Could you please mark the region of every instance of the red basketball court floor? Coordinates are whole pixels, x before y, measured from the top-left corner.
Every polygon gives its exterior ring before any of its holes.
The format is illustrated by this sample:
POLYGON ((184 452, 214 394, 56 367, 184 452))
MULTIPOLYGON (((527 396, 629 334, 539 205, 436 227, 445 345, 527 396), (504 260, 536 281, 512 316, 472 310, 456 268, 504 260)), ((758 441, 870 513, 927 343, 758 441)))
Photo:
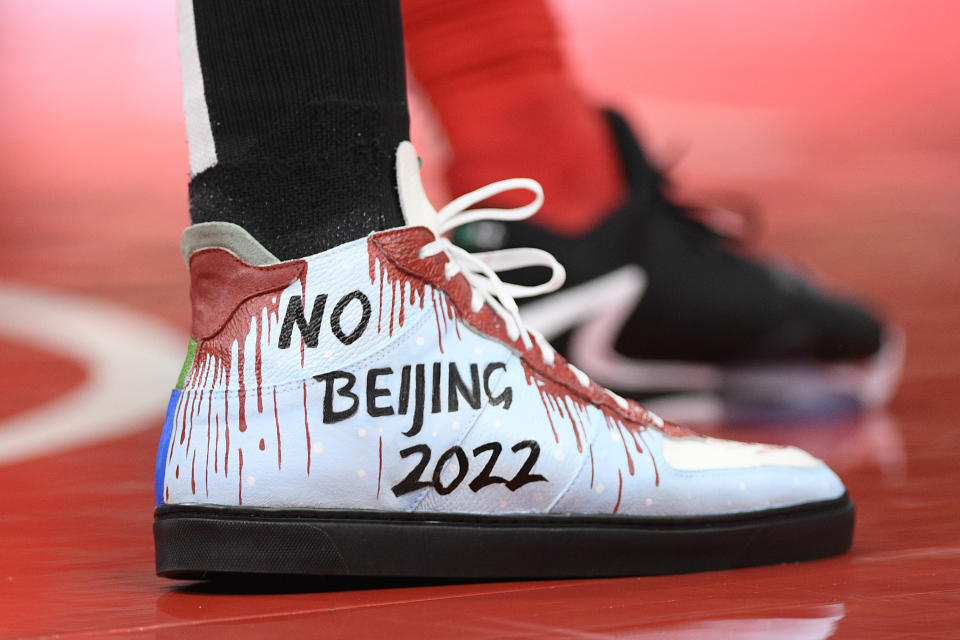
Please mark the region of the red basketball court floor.
MULTIPOLYGON (((751 194, 765 213, 764 244, 871 298, 907 330, 908 352, 902 389, 888 410, 857 419, 816 424, 710 427, 727 436, 803 445, 829 461, 844 477, 859 508, 854 550, 846 556, 811 563, 672 577, 469 584, 369 580, 215 585, 166 581, 153 576, 151 480, 154 450, 167 393, 185 345, 188 283, 176 246, 186 219, 186 150, 180 106, 173 3, 4 1, 0 1, 0 548, 0 636, 323 637, 552 637, 608 635, 643 638, 891 638, 960 637, 960 220, 960 49, 955 38, 960 16, 953 2, 788 2, 671 0, 564 2, 559 5, 577 71, 593 94, 620 105, 644 127, 653 150, 675 165, 674 176, 690 191, 729 198, 727 190, 751 194)), ((427 160, 443 156, 417 108, 416 136, 427 160)))

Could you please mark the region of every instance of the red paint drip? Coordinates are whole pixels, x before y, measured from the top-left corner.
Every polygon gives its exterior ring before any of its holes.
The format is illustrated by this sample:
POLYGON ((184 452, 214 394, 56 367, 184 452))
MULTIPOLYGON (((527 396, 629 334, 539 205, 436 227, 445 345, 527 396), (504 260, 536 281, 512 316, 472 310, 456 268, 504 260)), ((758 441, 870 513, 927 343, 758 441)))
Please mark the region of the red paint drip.
POLYGON ((640 443, 638 439, 638 434, 632 431, 628 431, 630 434, 637 452, 643 454, 644 450, 640 443))
POLYGON ((383 461, 383 457, 382 436, 379 436, 379 457, 378 476, 377 499, 379 500, 381 488, 382 474, 383 461))
MULTIPOLYGON (((628 465, 628 471, 632 477, 635 473, 635 466, 631 455, 630 455, 626 440, 623 434, 623 424, 617 421, 614 425, 618 432, 621 443, 623 446, 628 465)), ((608 422, 609 424, 609 417, 608 422)))
POLYGON ((212 389, 207 399, 208 409, 207 421, 208 435, 208 445, 209 443, 209 434, 211 422, 212 411, 213 395, 214 395, 212 389))
POLYGON ((219 448, 219 414, 216 414, 215 417, 216 430, 215 437, 214 468, 216 474, 218 472, 219 448))
POLYGON ((618 494, 616 503, 613 510, 613 514, 617 513, 621 504, 623 480, 621 471, 618 468, 618 494))
POLYGON ((206 357, 201 359, 200 355, 195 354, 196 370, 191 372, 186 381, 187 382, 195 382, 199 381, 199 386, 206 388, 210 370, 209 361, 206 357))
POLYGON ((583 413, 580 405, 569 396, 563 397, 563 402, 575 436, 578 452, 582 454, 582 443, 580 435, 580 429, 582 425, 578 425, 577 419, 583 420, 583 413), (574 407, 573 411, 568 404, 569 400, 574 407), (577 416, 573 415, 575 410, 577 412, 577 416))
POLYGON ((462 339, 460 334, 459 327, 459 319, 457 315, 456 307, 452 303, 450 300, 445 298, 445 304, 447 311, 447 315, 452 322, 457 336, 458 340, 462 339))
POLYGON ((368 269, 371 284, 375 283, 379 276, 379 291, 378 332, 382 332, 383 296, 384 283, 390 283, 391 305, 388 333, 392 336, 396 326, 402 327, 406 319, 405 312, 408 296, 410 305, 415 304, 418 297, 420 309, 424 308, 425 302, 426 283, 421 279, 400 268, 385 255, 380 250, 377 244, 372 239, 368 241, 368 269))
POLYGON ((448 331, 448 319, 446 314, 445 305, 447 305, 449 301, 446 300, 442 292, 441 291, 439 298, 441 306, 439 308, 439 314, 442 320, 443 324, 443 329, 445 335, 448 331))
POLYGON ((263 438, 261 438, 259 442, 259 450, 264 451, 265 449, 265 442, 263 438))
POLYGON ((186 425, 189 401, 192 394, 192 391, 186 391, 186 397, 183 401, 182 422, 182 427, 179 442, 183 446, 186 435, 186 425))
MULTIPOLYGON (((262 387, 262 329, 263 321, 261 321, 262 316, 257 319, 256 326, 255 357, 255 377, 257 385, 257 401, 258 413, 263 414, 262 387)), ((269 326, 269 311, 265 309, 266 313, 266 322, 269 326)))
POLYGON ((242 474, 243 466, 243 455, 242 448, 239 448, 238 451, 239 464, 238 477, 238 504, 242 505, 242 494, 243 478, 242 474))
POLYGON ((225 408, 224 421, 225 449, 224 461, 225 459, 224 469, 225 477, 229 476, 228 475, 229 449, 230 445, 229 412, 228 407, 229 389, 230 375, 231 371, 229 365, 225 370, 225 378, 224 401, 225 408))
POLYGON ((238 368, 238 426, 240 432, 246 432, 247 426, 245 408, 246 391, 245 386, 245 341, 238 342, 238 356, 237 360, 238 368))
MULTIPOLYGON (((383 287, 384 281, 381 276, 379 284, 378 311, 378 323, 377 328, 378 334, 382 332, 382 321, 383 299, 383 287)), ((371 285, 376 279, 375 265, 376 261, 372 256, 368 246, 368 252, 369 274, 371 285)))
POLYGON ((555 442, 559 444, 559 436, 552 419, 552 413, 548 403, 554 402, 552 396, 547 393, 539 381, 540 379, 532 369, 526 366, 525 362, 521 361, 524 367, 525 377, 526 383, 536 387, 543 405, 552 431, 555 438, 555 442))
POLYGON ((207 442, 205 456, 205 474, 204 478, 205 486, 205 495, 209 498, 209 465, 210 449, 211 421, 212 395, 212 391, 208 399, 207 435, 207 442))
MULTIPOLYGON (((267 342, 269 345, 272 341, 271 334, 271 325, 270 312, 268 309, 267 314, 267 321, 266 325, 267 333, 267 342)), ((277 320, 278 322, 278 317, 277 320)), ((258 342, 259 344, 259 339, 258 342)))
MULTIPOLYGON (((193 410, 191 410, 190 421, 190 426, 187 438, 186 451, 189 452, 191 447, 192 438, 192 434, 194 426, 194 415, 193 410)), ((197 415, 199 412, 202 408, 203 398, 205 390, 201 388, 199 396, 200 400, 197 409, 197 415)))
POLYGON ((445 352, 444 351, 442 337, 440 326, 440 322, 439 313, 437 309, 436 289, 431 288, 431 292, 432 302, 436 325, 437 329, 438 343, 441 354, 445 352))
MULTIPOLYGON (((177 406, 176 412, 174 417, 173 426, 175 432, 175 425, 179 419, 180 411, 182 410, 184 403, 182 396, 177 406)), ((170 448, 167 463, 167 469, 172 461, 172 458, 176 443, 175 438, 171 438, 170 448)))
POLYGON ((178 479, 179 479, 179 468, 180 470, 179 463, 176 467, 175 472, 175 478, 178 479))
POLYGON ((298 277, 301 285, 301 289, 302 301, 304 305, 308 304, 306 303, 306 290, 307 274, 307 270, 303 269, 300 273, 298 277))
POLYGON ((302 384, 303 388, 303 401, 304 423, 306 439, 307 457, 307 475, 310 475, 311 463, 311 443, 307 407, 307 391, 305 380, 302 384))
POLYGON ((192 494, 196 495, 195 467, 196 455, 196 451, 194 450, 192 459, 191 472, 191 490, 192 494))
POLYGON ((281 439, 276 392, 276 387, 273 387, 273 397, 275 420, 276 425, 277 447, 278 471, 281 470, 282 462, 282 454, 281 439))
MULTIPOLYGON (((396 293, 397 281, 393 280, 391 283, 391 309, 389 329, 389 335, 393 336, 392 335, 394 330, 394 324, 396 301, 396 293)), ((401 302, 401 307, 403 307, 402 300, 401 302)))
MULTIPOLYGON (((193 417, 195 414, 197 399, 197 394, 193 393, 190 406, 190 414, 191 430, 192 432, 193 421, 193 417)), ((188 438, 188 443, 187 448, 189 451, 189 435, 188 438)), ((201 390, 201 399, 202 397, 203 390, 201 390)))
POLYGON ((224 467, 224 473, 225 477, 228 477, 229 452, 230 444, 230 433, 229 424, 225 421, 224 427, 225 439, 225 444, 224 467))

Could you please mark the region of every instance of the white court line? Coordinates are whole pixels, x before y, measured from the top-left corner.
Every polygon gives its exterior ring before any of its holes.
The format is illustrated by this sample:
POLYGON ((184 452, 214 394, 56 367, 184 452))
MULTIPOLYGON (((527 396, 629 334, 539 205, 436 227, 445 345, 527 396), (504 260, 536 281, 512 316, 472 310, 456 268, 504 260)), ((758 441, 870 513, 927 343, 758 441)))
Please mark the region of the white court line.
POLYGON ((0 335, 80 361, 88 375, 80 386, 40 406, 0 420, 0 466, 77 447, 142 429, 145 422, 152 419, 159 435, 165 409, 186 351, 188 336, 144 314, 105 301, 83 296, 0 282, 0 335))

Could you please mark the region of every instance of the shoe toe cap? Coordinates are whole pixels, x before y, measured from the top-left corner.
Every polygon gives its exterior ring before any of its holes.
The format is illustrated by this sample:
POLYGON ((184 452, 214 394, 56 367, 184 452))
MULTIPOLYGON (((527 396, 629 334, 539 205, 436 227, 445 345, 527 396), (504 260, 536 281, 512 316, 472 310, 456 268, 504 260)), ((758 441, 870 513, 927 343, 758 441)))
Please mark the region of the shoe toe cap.
POLYGON ((792 305, 784 308, 784 315, 776 325, 753 345, 752 352, 760 359, 780 360, 786 358, 812 359, 827 362, 869 359, 878 353, 884 341, 884 328, 877 316, 862 305, 846 300, 822 297, 813 298, 805 296, 792 305))
POLYGON ((665 487, 674 482, 685 500, 685 515, 699 515, 746 512, 788 507, 836 499, 845 495, 846 489, 839 477, 823 462, 798 448, 744 443, 701 437, 674 438, 667 436, 662 439, 662 455, 669 469, 662 474, 665 487))
POLYGON ((870 358, 880 350, 884 336, 883 326, 876 316, 862 306, 849 301, 832 300, 818 305, 809 320, 816 330, 815 355, 820 359, 830 361, 870 358))
MULTIPOLYGON (((637 457, 631 471, 609 474, 609 468, 597 466, 595 483, 591 467, 566 489, 552 510, 565 513, 608 512, 615 497, 617 505, 614 512, 622 515, 656 517, 722 517, 816 504, 842 498, 847 491, 838 476, 822 461, 797 448, 743 443, 698 436, 672 436, 649 430, 644 437, 656 465, 646 465, 643 457, 637 457), (615 488, 615 492, 604 491, 605 487, 615 488)), ((624 456, 621 444, 602 438, 594 442, 593 455, 598 459, 620 460, 624 456)))

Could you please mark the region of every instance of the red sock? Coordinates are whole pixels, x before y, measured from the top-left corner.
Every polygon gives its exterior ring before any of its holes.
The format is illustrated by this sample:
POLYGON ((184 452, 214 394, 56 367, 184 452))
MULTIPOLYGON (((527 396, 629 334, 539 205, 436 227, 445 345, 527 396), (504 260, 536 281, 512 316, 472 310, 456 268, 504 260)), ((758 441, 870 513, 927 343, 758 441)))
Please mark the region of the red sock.
MULTIPOLYGON (((622 203, 626 189, 611 133, 601 113, 578 92, 563 61, 555 26, 544 0, 402 0, 402 6, 407 54, 414 76, 426 92, 444 128, 453 152, 447 178, 452 193, 462 193, 493 181, 513 177, 532 177, 544 186, 545 204, 532 222, 564 235, 579 235, 592 229, 622 203)), ((527 202, 527 196, 508 194, 497 199, 500 206, 516 206, 527 202)))

